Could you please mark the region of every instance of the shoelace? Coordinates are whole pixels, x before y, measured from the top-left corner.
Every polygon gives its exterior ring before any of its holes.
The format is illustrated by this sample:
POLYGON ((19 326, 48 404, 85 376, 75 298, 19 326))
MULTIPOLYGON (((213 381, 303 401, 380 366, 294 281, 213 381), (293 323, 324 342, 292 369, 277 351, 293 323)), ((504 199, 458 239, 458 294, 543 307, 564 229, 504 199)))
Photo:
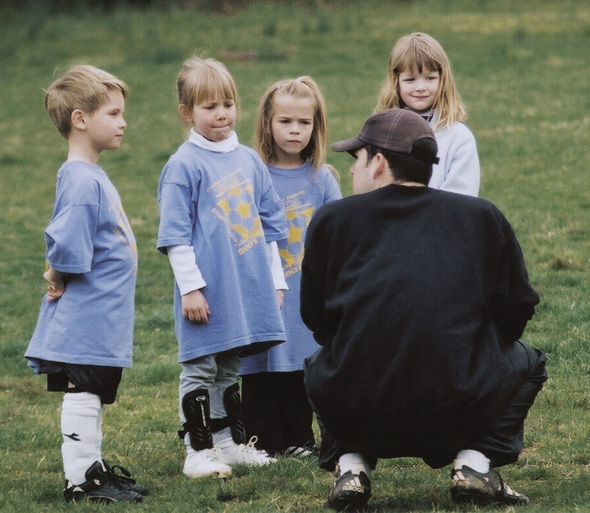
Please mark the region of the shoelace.
POLYGON ((206 459, 210 461, 217 461, 216 455, 217 453, 217 449, 215 448, 211 448, 204 451, 200 451, 200 452, 204 459, 206 459))
POLYGON ((258 441, 258 437, 255 435, 250 438, 250 439, 247 444, 244 445, 244 450, 248 451, 249 452, 254 452, 259 453, 264 455, 268 455, 267 454, 265 450, 257 449, 255 446, 256 442, 258 441))
POLYGON ((114 465, 110 467, 111 473, 117 478, 121 480, 126 481, 132 484, 136 484, 136 480, 132 478, 129 470, 119 465, 114 465), (116 473, 118 469, 121 473, 116 473))

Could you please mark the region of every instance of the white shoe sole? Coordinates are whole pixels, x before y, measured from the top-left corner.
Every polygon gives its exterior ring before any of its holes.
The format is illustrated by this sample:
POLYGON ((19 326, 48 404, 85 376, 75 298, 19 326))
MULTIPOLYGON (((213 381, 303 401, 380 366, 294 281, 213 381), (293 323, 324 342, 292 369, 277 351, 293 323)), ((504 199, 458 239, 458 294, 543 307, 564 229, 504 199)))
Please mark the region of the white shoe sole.
POLYGON ((183 473, 187 476, 191 478, 211 477, 220 479, 228 477, 232 473, 232 469, 228 468, 227 470, 199 471, 192 471, 183 469, 183 473))

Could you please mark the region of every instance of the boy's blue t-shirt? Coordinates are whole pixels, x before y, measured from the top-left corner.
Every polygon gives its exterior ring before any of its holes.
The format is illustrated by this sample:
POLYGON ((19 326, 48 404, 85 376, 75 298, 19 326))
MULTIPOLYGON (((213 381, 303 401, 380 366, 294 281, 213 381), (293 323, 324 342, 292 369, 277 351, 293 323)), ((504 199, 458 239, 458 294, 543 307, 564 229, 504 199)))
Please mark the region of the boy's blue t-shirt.
POLYGON ((248 374, 262 372, 290 372, 302 370, 305 359, 320 347, 314 340, 312 332, 302 323, 300 312, 300 285, 305 236, 309 222, 315 210, 326 203, 342 198, 339 184, 327 166, 322 166, 315 173, 311 162, 294 169, 285 169, 268 165, 274 186, 285 207, 289 233, 288 238, 278 242, 283 268, 289 289, 285 293, 284 304, 282 310, 285 323, 287 338, 286 343, 275 346, 264 352, 243 358, 240 374, 248 374))
POLYGON ((80 161, 73 161, 62 164, 57 176, 56 202, 51 220, 45 231, 48 264, 54 269, 68 274, 65 292, 61 298, 53 302, 43 300, 36 328, 25 355, 36 372, 43 370, 39 360, 67 363, 121 367, 131 367, 134 317, 134 299, 137 268, 137 246, 118 193, 102 168, 80 161))
POLYGON ((157 246, 165 254, 169 246, 186 245, 193 247, 197 264, 207 285, 201 290, 210 306, 209 325, 192 324, 182 317, 180 292, 175 285, 174 306, 176 333, 179 345, 179 362, 186 362, 195 358, 237 348, 245 352, 265 349, 270 341, 285 341, 284 326, 271 273, 267 242, 278 241, 287 237, 287 228, 283 206, 273 187, 268 169, 253 150, 242 145, 227 153, 215 152, 200 147, 190 142, 184 142, 169 160, 162 171, 159 184, 158 201, 161 215, 157 246))

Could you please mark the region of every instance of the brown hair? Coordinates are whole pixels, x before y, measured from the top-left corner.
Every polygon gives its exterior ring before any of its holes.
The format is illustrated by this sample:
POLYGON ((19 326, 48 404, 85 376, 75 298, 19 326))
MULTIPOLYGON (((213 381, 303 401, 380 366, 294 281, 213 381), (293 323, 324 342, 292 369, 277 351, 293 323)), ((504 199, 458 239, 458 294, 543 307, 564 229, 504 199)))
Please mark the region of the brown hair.
POLYGON ((276 157, 276 150, 272 133, 271 124, 274 111, 273 99, 279 95, 285 95, 312 100, 315 104, 315 111, 313 121, 313 129, 310 141, 301 153, 301 157, 306 160, 310 160, 316 170, 325 162, 328 137, 326 109, 323 96, 316 82, 310 76, 302 76, 295 79, 288 79, 277 82, 268 88, 261 99, 259 107, 255 133, 255 148, 266 163, 272 162, 276 157))
POLYGON ((79 65, 71 68, 62 76, 51 84, 45 94, 45 106, 51 119, 63 137, 68 139, 71 129, 71 116, 73 111, 78 109, 90 114, 98 110, 106 101, 110 92, 119 90, 126 100, 129 90, 125 83, 109 73, 90 65, 79 65))

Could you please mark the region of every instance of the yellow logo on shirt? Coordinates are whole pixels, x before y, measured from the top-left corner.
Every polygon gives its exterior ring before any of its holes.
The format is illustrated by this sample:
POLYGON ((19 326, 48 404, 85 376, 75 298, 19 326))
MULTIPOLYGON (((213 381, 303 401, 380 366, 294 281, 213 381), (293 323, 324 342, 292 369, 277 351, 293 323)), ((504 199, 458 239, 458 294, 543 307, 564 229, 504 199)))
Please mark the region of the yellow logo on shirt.
POLYGON ((289 229, 287 242, 286 246, 282 244, 280 245, 279 252, 283 262, 283 268, 286 278, 300 271, 303 259, 304 249, 304 238, 306 230, 315 208, 308 203, 302 203, 299 199, 300 194, 295 194, 290 197, 285 206, 288 225, 289 229))
POLYGON ((210 188, 218 198, 217 206, 213 208, 213 212, 217 217, 225 222, 228 227, 230 236, 240 255, 244 254, 261 241, 263 237, 263 230, 261 221, 255 206, 253 185, 243 178, 240 168, 217 182, 210 188))

